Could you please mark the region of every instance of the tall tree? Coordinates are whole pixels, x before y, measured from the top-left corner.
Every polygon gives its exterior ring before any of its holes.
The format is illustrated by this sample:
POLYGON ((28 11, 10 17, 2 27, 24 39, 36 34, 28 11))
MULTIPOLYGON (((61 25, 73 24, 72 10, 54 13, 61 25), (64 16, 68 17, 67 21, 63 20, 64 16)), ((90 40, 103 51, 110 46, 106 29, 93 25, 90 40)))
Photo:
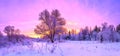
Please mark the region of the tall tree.
POLYGON ((42 34, 48 37, 49 37, 49 38, 53 44, 54 40, 55 33, 56 34, 58 34, 63 32, 64 28, 63 26, 67 23, 66 22, 64 18, 62 18, 60 12, 56 9, 54 10, 53 10, 50 14, 48 10, 45 10, 42 12, 41 13, 39 16, 39 19, 41 23, 39 25, 38 24, 34 30, 36 34, 42 34))

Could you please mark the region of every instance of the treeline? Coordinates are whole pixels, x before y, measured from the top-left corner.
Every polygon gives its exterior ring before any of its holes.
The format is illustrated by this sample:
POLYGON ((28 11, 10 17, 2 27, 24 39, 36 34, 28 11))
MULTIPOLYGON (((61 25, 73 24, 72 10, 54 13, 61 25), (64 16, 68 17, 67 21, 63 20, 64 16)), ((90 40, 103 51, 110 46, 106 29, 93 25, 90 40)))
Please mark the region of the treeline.
POLYGON ((65 23, 66 25, 66 20, 63 18, 62 18, 60 13, 59 10, 55 9, 56 10, 52 10, 52 12, 49 12, 49 11, 45 9, 45 10, 42 11, 39 15, 39 20, 41 23, 37 25, 35 29, 34 30, 36 34, 40 34, 44 35, 44 39, 49 39, 53 44, 55 40, 58 39, 60 40, 62 37, 62 39, 73 40, 98 40, 102 42, 105 41, 109 41, 113 42, 116 41, 120 41, 120 35, 119 37, 120 33, 120 24, 116 27, 113 26, 115 25, 107 25, 107 23, 103 23, 102 26, 102 27, 95 26, 95 28, 93 30, 87 27, 85 29, 81 29, 78 35, 77 33, 76 35, 75 30, 74 28, 72 31, 67 32, 66 29, 67 28, 64 28, 65 23))
MULTIPOLYGON (((86 27, 82 29, 80 29, 80 32, 76 34, 76 29, 70 30, 72 31, 66 31, 68 30, 64 27, 66 23, 66 21, 61 15, 59 11, 60 10, 55 9, 50 12, 46 9, 44 10, 39 14, 39 18, 40 24, 36 25, 36 28, 34 30, 35 33, 39 35, 40 35, 44 36, 40 39, 47 41, 51 41, 53 43, 58 40, 58 41, 65 40, 87 40, 91 41, 93 40, 103 42, 103 41, 114 42, 119 42, 120 40, 120 24, 115 27, 113 26, 115 25, 108 25, 107 23, 103 23, 102 26, 102 27, 95 26, 94 29, 92 29, 88 27, 86 27)), ((5 33, 6 33, 7 36, 4 36, 1 31, 0 34, 0 45, 3 44, 7 43, 5 42, 16 43, 24 43, 30 40, 30 38, 29 37, 22 34, 20 34, 20 30, 19 29, 15 29, 15 27, 13 26, 7 26, 5 27, 3 32, 5 33)))
POLYGON ((110 42, 119 42, 120 40, 120 24, 115 27, 113 26, 115 25, 108 25, 107 23, 104 23, 103 22, 102 27, 95 26, 94 29, 88 28, 90 27, 85 27, 84 29, 80 29, 80 31, 77 35, 76 32, 75 34, 76 30, 69 31, 66 35, 65 33, 63 39, 70 40, 85 40, 94 41, 98 41, 103 42, 103 41, 107 42, 105 41, 110 42))

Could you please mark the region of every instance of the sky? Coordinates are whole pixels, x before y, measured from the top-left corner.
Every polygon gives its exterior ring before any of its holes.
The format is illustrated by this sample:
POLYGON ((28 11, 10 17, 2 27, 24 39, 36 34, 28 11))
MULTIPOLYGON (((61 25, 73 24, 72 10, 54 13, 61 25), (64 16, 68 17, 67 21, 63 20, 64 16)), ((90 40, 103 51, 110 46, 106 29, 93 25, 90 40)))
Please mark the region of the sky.
POLYGON ((66 28, 78 29, 86 27, 84 26, 94 27, 95 25, 102 26, 100 25, 104 22, 107 22, 109 24, 115 25, 115 26, 119 24, 120 24, 120 0, 0 0, 0 31, 3 31, 4 27, 8 25, 12 25, 21 30, 21 33, 23 33, 27 35, 29 35, 33 33, 35 31, 33 31, 36 25, 39 24, 40 21, 38 20, 39 16, 39 13, 43 11, 45 9, 46 9, 51 12, 52 10, 57 9, 60 11, 61 15, 61 17, 65 18, 67 22, 66 26, 68 27, 66 28))

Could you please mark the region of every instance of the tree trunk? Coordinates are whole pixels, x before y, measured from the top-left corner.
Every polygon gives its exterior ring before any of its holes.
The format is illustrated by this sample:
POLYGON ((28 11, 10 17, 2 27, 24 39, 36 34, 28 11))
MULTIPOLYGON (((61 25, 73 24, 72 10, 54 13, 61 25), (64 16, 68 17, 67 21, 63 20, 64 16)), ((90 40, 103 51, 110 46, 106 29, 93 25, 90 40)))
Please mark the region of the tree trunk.
POLYGON ((50 40, 53 44, 54 42, 54 38, 52 37, 50 37, 50 40))
POLYGON ((50 40, 53 44, 54 42, 54 38, 52 30, 50 36, 50 40))
POLYGON ((55 40, 51 39, 51 42, 54 43, 54 41, 55 40))

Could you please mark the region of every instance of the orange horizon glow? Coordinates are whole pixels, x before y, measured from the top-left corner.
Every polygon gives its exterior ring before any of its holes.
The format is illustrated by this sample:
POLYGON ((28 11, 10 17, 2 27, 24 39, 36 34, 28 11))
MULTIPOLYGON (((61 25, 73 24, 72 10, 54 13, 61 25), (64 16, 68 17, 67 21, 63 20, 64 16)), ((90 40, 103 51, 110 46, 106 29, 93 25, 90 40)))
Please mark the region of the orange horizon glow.
MULTIPOLYGON (((33 31, 29 32, 24 33, 26 32, 22 33, 25 34, 27 36, 34 38, 41 38, 45 35, 39 34, 35 34, 35 32, 33 31)), ((78 29, 67 28, 67 29, 66 33, 70 31, 75 30, 75 34, 77 34, 81 31, 78 29)), ((46 32, 46 33, 50 34, 47 32, 46 32)))
POLYGON ((37 37, 41 37, 34 34, 34 28, 41 22, 37 19, 39 18, 39 13, 46 9, 50 12, 55 9, 58 9, 60 11, 61 15, 61 17, 66 18, 64 19, 68 22, 67 23, 65 26, 68 30, 73 29, 77 30, 75 31, 78 32, 79 32, 81 28, 85 28, 87 26, 92 28, 93 30, 93 27, 97 25, 97 26, 101 26, 102 23, 107 22, 109 24, 113 24, 115 27, 120 22, 119 20, 120 16, 119 5, 120 3, 118 3, 113 0, 99 0, 101 1, 97 0, 94 1, 90 0, 13 0, 9 1, 3 0, 0 2, 0 30, 3 32, 5 26, 10 25, 15 26, 16 29, 20 29, 21 33, 26 35, 31 36, 36 38, 37 37))

